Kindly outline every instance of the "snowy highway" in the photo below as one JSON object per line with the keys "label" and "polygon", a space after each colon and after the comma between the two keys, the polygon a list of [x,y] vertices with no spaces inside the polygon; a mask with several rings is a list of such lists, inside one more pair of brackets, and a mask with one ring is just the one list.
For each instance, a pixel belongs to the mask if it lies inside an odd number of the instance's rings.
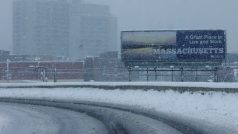
{"label": "snowy highway", "polygon": [[105,134],[183,134],[181,133],[187,134],[192,133],[197,134],[201,133],[190,128],[180,128],[180,131],[176,128],[171,127],[171,121],[169,126],[158,119],[149,117],[144,114],[140,113],[136,113],[133,111],[118,109],[106,106],[104,107],[94,105],[71,103],[63,103],[46,101],[32,100],[10,100],[5,99],[0,100],[6,103],[0,103],[0,117],[2,116],[6,118],[5,125],[1,129],[0,134],[15,134],[13,133],[21,134],[63,134]]}
{"label": "snowy highway", "polygon": [[70,134],[74,134],[78,133],[85,134],[105,134],[107,131],[103,124],[97,120],[85,114],[80,113],[67,110],[48,107],[28,105],[18,104],[0,103],[0,118],[4,116],[5,122],[0,121],[0,124],[4,123],[3,127],[0,130],[0,134]]}
{"label": "snowy highway", "polygon": [[[84,133],[130,134],[154,134],[158,133],[163,134],[238,134],[238,124],[237,103],[237,92],[232,92],[237,90],[237,85],[233,85],[234,88],[228,87],[233,84],[223,84],[228,89],[229,93],[225,92],[216,87],[221,86],[214,83],[199,83],[208,86],[203,89],[191,90],[198,87],[195,83],[191,83],[189,88],[182,85],[185,83],[168,83],[167,85],[175,85],[182,88],[174,89],[169,87],[165,87],[167,83],[150,83],[155,86],[155,90],[146,88],[148,83],[144,85],[133,83],[135,85],[127,85],[127,83],[92,83],[97,87],[75,87],[73,83],[59,83],[62,85],[55,85],[48,83],[44,85],[40,83],[36,84],[25,84],[22,87],[17,84],[11,84],[10,86],[6,84],[2,84],[0,90],[0,119],[0,134],[16,133],[11,131],[18,129],[17,125],[14,126],[14,122],[20,122],[22,125],[17,133],[24,134],[29,132],[20,132],[21,129],[25,131],[24,126],[30,129],[32,133],[58,133],[62,134],[67,133]],[[106,89],[98,88],[101,84],[113,85]],[[123,86],[130,88],[137,87],[134,89],[119,88]],[[168,90],[158,90],[161,86]],[[23,116],[27,113],[33,116]],[[116,84],[123,85],[116,88]],[[36,117],[41,118],[38,122]],[[79,82],[79,86],[83,85]],[[29,112],[21,112],[25,110]],[[20,116],[12,116],[16,114]],[[73,87],[66,87],[71,85]],[[209,90],[205,91],[207,87]],[[27,125],[24,124],[33,124]]]}

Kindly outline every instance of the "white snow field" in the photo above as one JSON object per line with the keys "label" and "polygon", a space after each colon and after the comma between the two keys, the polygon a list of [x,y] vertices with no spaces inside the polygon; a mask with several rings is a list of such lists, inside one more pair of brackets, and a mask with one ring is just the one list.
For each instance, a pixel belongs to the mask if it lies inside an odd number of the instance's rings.
{"label": "white snow field", "polygon": [[[149,91],[141,90],[122,90],[118,89],[114,90],[106,90],[94,88],[20,88],[5,88],[3,87],[16,86],[26,86],[26,84],[14,84],[0,84],[0,97],[26,98],[41,99],[56,99],[70,101],[86,101],[107,103],[124,105],[129,106],[137,106],[141,108],[152,109],[156,111],[168,114],[195,120],[201,121],[201,123],[214,125],[218,127],[221,126],[227,128],[233,132],[238,134],[238,93],[213,92],[211,91],[203,93],[199,92],[186,92],[180,93],[169,89],[165,91],[147,90]],[[238,87],[238,83],[193,83],[161,82],[157,83],[155,82],[133,83],[135,82],[127,83],[102,83],[91,82],[87,83],[58,83],[58,85],[82,84],[103,85],[143,85],[172,86],[193,87],[197,87],[218,88],[232,88],[236,89]],[[30,83],[30,85],[56,85],[53,83]]]}

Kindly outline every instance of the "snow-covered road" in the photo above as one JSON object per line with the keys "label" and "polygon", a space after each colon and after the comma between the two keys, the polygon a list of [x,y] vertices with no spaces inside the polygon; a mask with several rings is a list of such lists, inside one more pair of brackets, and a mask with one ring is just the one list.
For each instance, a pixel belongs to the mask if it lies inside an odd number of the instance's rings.
{"label": "snow-covered road", "polygon": [[29,105],[0,103],[0,134],[79,134],[77,133],[86,134],[106,134],[107,130],[101,122],[85,114],[79,114],[81,113],[66,110],[49,107],[37,106]]}
{"label": "snow-covered road", "polygon": [[[83,134],[128,134],[128,133],[135,134],[182,134],[180,131],[158,120],[145,116],[142,114],[137,114],[123,110],[100,106],[90,105],[86,104],[77,104],[61,102],[54,102],[31,100],[0,100],[3,101],[8,101],[11,103],[0,103],[0,105],[4,110],[0,110],[2,115],[6,115],[8,118],[8,120],[2,128],[3,129],[1,133],[6,134],[29,134],[33,133],[42,134]],[[59,110],[63,108],[84,113],[88,114],[81,114],[64,110]],[[101,121],[100,122],[95,120],[92,117],[97,118]],[[30,103],[32,105],[22,105]],[[17,124],[21,122],[22,125]],[[86,115],[90,115],[91,117],[89,117]],[[186,131],[187,129],[182,130]],[[45,107],[50,106],[52,107]],[[56,107],[58,108],[51,108]]]}

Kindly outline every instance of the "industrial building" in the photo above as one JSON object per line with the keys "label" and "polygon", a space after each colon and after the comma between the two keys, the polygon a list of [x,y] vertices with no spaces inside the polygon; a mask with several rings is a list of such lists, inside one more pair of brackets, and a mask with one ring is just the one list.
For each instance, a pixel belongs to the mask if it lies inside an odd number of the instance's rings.
{"label": "industrial building", "polygon": [[108,6],[91,4],[81,3],[77,1],[72,1],[71,12],[71,29],[70,34],[71,32],[70,39],[70,57],[73,58],[84,58],[88,56],[98,56],[102,53],[110,51],[118,51],[117,38],[117,19],[110,13],[109,8]]}

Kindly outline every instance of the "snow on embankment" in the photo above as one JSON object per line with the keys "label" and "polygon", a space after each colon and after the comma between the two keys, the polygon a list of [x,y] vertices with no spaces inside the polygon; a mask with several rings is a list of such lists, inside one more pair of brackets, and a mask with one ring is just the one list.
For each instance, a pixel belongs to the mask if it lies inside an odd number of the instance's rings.
{"label": "snow on embankment", "polygon": [[[238,94],[237,90],[238,84],[234,83],[177,83],[161,82],[157,83],[153,82],[143,83],[102,83],[90,82],[88,83],[37,83],[27,84],[23,83],[19,84],[0,84],[0,98],[19,98],[55,100],[76,101],[85,101],[106,103],[133,106],[137,106],[143,108],[150,109],[170,115],[175,115],[181,117],[199,120],[204,123],[225,127],[233,131],[238,134]],[[152,86],[156,89],[150,88],[145,88],[148,90],[134,90],[133,87],[142,87],[138,89],[143,89],[147,86]],[[198,90],[197,92],[190,92],[194,88],[202,88],[202,92]],[[116,90],[104,90],[103,87],[112,87]],[[167,90],[162,91],[158,90],[160,86]],[[170,90],[179,86],[178,90],[184,92],[179,92],[174,89]],[[234,92],[223,92],[225,88],[228,91],[236,91]],[[125,88],[122,90],[119,88],[120,86]],[[57,88],[59,87],[68,87],[66,88]],[[128,90],[125,90],[127,86]]]}

